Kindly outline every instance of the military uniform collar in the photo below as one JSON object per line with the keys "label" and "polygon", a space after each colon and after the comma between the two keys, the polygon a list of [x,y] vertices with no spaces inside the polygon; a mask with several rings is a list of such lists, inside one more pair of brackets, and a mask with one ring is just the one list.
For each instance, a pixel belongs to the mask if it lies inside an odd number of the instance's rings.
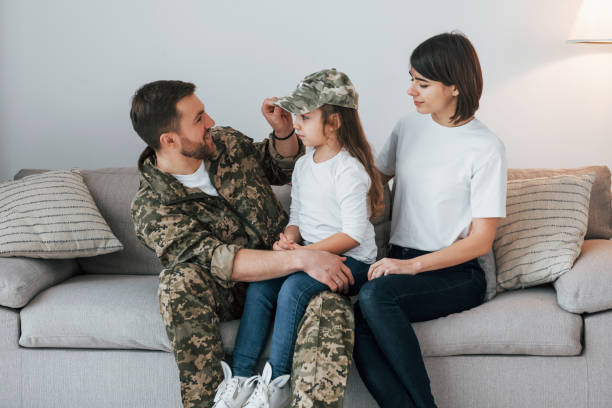
{"label": "military uniform collar", "polygon": [[[156,164],[156,159],[155,152],[151,149],[147,147],[143,152],[139,160],[139,169],[142,177],[149,185],[155,194],[157,194],[160,200],[163,204],[168,205],[176,202],[194,198],[199,198],[205,195],[199,188],[189,188],[182,185],[174,176],[159,169]],[[220,147],[216,140],[217,150],[210,160],[216,161],[220,156]],[[206,160],[206,167],[209,168],[209,162]]]}

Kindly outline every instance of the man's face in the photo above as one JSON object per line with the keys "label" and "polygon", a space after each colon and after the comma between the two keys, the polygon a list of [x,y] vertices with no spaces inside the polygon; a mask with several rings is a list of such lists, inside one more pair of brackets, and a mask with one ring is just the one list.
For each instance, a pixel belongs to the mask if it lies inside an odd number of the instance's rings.
{"label": "man's face", "polygon": [[181,98],[177,103],[177,110],[180,116],[178,134],[180,142],[181,154],[187,157],[203,160],[209,158],[215,153],[216,147],[211,137],[210,128],[215,125],[214,120],[205,112],[203,102],[194,94]]}

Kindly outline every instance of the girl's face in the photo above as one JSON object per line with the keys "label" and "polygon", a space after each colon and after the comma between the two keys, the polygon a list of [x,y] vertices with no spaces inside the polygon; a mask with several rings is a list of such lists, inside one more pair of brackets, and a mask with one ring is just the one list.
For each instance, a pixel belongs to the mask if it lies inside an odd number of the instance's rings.
{"label": "girl's face", "polygon": [[410,73],[412,80],[412,85],[407,89],[407,94],[412,97],[415,105],[418,112],[424,114],[431,114],[436,119],[447,119],[454,115],[456,110],[458,92],[455,85],[447,86],[440,82],[427,79],[419,73],[414,68],[410,68]]}
{"label": "girl's face", "polygon": [[297,134],[304,144],[304,145],[316,148],[325,145],[329,139],[329,125],[324,125],[322,119],[322,112],[320,107],[314,110],[305,114],[297,114],[294,125]]}

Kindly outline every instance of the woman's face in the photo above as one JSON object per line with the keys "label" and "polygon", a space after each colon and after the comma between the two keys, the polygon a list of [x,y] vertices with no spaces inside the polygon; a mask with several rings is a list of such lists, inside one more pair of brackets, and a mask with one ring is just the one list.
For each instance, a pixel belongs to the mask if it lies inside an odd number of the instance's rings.
{"label": "woman's face", "polygon": [[407,89],[407,94],[412,97],[415,105],[418,112],[424,114],[430,114],[441,119],[445,118],[449,118],[455,114],[457,101],[456,97],[459,93],[454,85],[447,86],[440,82],[427,79],[413,68],[411,68],[410,73],[412,80],[412,85]]}

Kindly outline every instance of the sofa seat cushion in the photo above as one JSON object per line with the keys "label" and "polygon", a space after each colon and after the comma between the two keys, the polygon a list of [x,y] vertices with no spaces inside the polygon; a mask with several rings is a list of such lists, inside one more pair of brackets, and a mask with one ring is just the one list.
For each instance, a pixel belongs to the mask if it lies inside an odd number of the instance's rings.
{"label": "sofa seat cushion", "polygon": [[[157,296],[158,276],[124,275],[98,275],[88,274],[77,276],[40,294],[21,311],[22,331],[19,344],[24,347],[131,349],[160,350],[168,352],[172,350],[160,315]],[[221,323],[220,328],[224,349],[228,354],[232,352],[239,325],[239,320]],[[269,355],[269,341],[262,359]]]}
{"label": "sofa seat cushion", "polygon": [[[557,305],[555,291],[551,286],[520,290],[499,294],[492,300],[473,309],[430,321],[412,324],[418,337],[424,357],[481,354],[512,354],[554,356],[570,356],[579,355],[582,349],[581,342],[582,320],[581,316],[566,312]],[[238,320],[222,324],[221,330],[225,354],[231,354],[239,325]],[[263,354],[263,358],[269,355],[269,343]]]}
{"label": "sofa seat cushion", "polygon": [[43,291],[20,311],[22,331],[19,344],[24,347],[141,349],[171,351],[159,310],[157,298],[158,277],[142,275],[98,275],[89,274],[76,276],[58,285]]}
{"label": "sofa seat cushion", "polygon": [[581,316],[566,312],[557,305],[556,294],[552,287],[545,286],[498,294],[494,299],[470,310],[430,321],[417,323],[413,325],[424,356],[446,356],[470,354],[516,354],[550,356],[571,356],[580,354],[582,348],[581,344],[582,320]]}
{"label": "sofa seat cushion", "polygon": [[[172,351],[160,316],[157,298],[158,280],[156,276],[107,275],[88,275],[76,276],[61,284],[46,290],[33,299],[21,312],[22,333],[19,344],[25,347],[143,349],[150,350]],[[415,323],[414,328],[419,339],[424,356],[445,356],[469,354],[516,354],[564,356],[577,355],[581,352],[582,317],[560,309],[556,302],[556,295],[553,287],[538,287],[500,294],[490,301],[476,308],[431,321]],[[222,323],[220,327],[224,352],[231,355],[239,325],[239,320]],[[266,359],[269,354],[269,342],[261,358]]]}

